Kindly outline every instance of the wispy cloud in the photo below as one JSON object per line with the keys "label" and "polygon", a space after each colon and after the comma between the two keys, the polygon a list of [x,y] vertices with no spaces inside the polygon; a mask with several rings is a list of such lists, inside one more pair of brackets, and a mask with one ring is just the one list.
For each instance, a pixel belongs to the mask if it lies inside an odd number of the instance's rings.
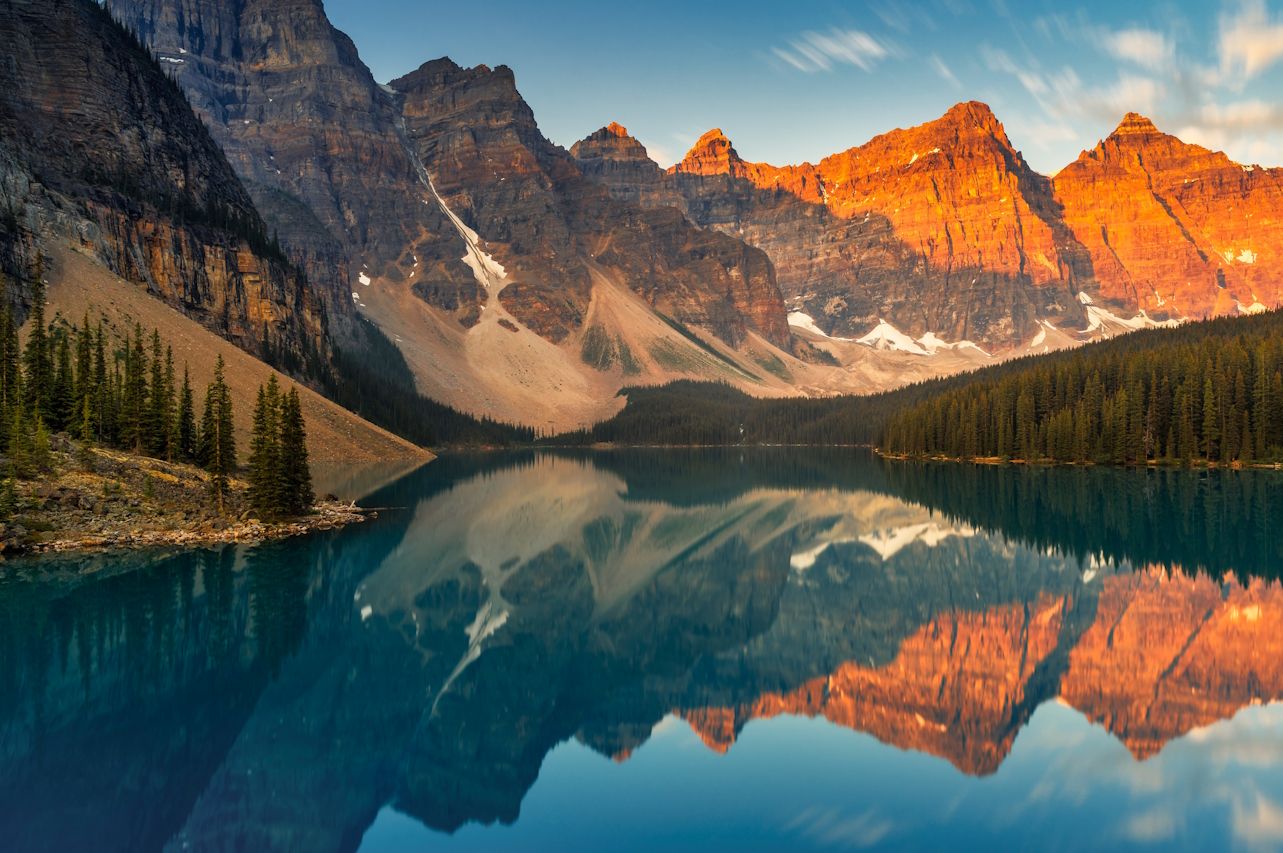
{"label": "wispy cloud", "polygon": [[1137,28],[1122,29],[1124,30],[1102,32],[1100,38],[1101,44],[1108,53],[1121,60],[1131,62],[1146,68],[1157,70],[1170,64],[1174,56],[1174,45],[1165,35],[1153,30]]}
{"label": "wispy cloud", "polygon": [[1221,72],[1227,83],[1241,82],[1259,74],[1283,58],[1283,18],[1268,14],[1264,0],[1243,0],[1234,11],[1224,14],[1220,18],[1218,43]]}
{"label": "wispy cloud", "polygon": [[833,70],[836,66],[843,65],[853,66],[870,72],[878,63],[892,55],[889,47],[868,33],[859,30],[834,28],[824,33],[807,32],[789,42],[788,47],[774,47],[771,52],[780,60],[799,71],[810,73]]}
{"label": "wispy cloud", "polygon": [[956,89],[963,89],[962,85],[954,73],[946,63],[937,55],[932,55],[930,61],[933,68],[941,79],[948,83]]}
{"label": "wispy cloud", "polygon": [[796,831],[801,835],[821,845],[851,848],[868,848],[879,844],[896,828],[893,822],[879,816],[875,809],[869,809],[855,816],[834,808],[822,808],[813,806],[805,810],[785,825],[786,830]]}

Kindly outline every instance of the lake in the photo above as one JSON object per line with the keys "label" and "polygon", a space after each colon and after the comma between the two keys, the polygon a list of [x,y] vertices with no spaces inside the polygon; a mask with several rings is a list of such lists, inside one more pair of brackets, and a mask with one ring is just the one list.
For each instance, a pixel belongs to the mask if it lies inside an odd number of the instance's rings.
{"label": "lake", "polygon": [[5,850],[820,850],[982,847],[1058,849],[1280,847],[1283,835],[1283,474],[1272,472],[1020,468],[883,461],[861,451],[764,449],[447,456],[365,498],[379,518],[347,529],[261,546],[6,562],[0,576],[0,837]]}

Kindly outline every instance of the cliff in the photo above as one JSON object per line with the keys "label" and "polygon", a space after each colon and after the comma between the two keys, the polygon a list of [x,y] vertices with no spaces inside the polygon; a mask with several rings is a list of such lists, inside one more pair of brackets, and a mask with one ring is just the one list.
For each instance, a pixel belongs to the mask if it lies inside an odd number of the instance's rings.
{"label": "cliff", "polygon": [[917,338],[928,331],[946,340],[973,340],[1000,351],[1028,341],[1045,319],[1071,331],[1088,325],[1076,297],[1081,291],[1121,316],[1147,313],[1136,322],[1260,310],[1283,301],[1279,214],[1283,207],[1278,170],[1238,165],[1222,154],[1183,143],[1134,113],[1106,140],[1051,179],[1032,171],[987,105],[969,101],[918,127],[895,130],[813,164],[781,167],[745,161],[720,129],[709,132],[666,174],[640,160],[645,150],[616,126],[592,134],[572,149],[582,169],[620,198],[679,209],[694,221],[731,233],[766,251],[776,265],[780,286],[790,309],[805,313],[824,334],[858,338],[884,320]]}
{"label": "cliff", "polygon": [[31,262],[37,242],[67,240],[88,250],[106,267],[251,352],[268,355],[292,369],[323,366],[329,354],[326,311],[293,266],[282,255],[226,158],[160,65],[99,7],[86,1],[51,3],[17,0],[0,10],[0,38],[13,51],[0,69],[0,164],[9,214],[8,238],[27,244],[25,262]]}
{"label": "cliff", "polygon": [[1274,307],[1283,299],[1283,170],[1238,165],[1221,152],[1213,152],[1159,131],[1149,119],[1130,112],[1111,135],[1057,174],[1053,181],[1055,195],[1074,234],[1089,251],[1103,297],[1144,310],[1197,318]]}

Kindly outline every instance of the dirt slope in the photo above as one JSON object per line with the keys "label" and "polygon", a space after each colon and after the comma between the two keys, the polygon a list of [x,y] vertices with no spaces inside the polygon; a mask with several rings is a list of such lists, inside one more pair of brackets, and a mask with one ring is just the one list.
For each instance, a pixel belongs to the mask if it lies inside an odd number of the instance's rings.
{"label": "dirt slope", "polygon": [[[88,257],[70,248],[55,253],[48,271],[48,317],[59,315],[78,325],[87,311],[92,324],[101,318],[112,335],[119,339],[138,321],[147,332],[154,328],[173,346],[176,370],[180,375],[184,364],[189,367],[199,409],[218,354],[227,362],[226,376],[233,395],[238,451],[243,460],[248,451],[251,414],[256,390],[273,372],[287,388],[292,380],[149,295],[144,289],[114,276]],[[301,385],[300,396],[307,428],[309,457],[314,464],[361,463],[401,460],[408,462],[431,460],[431,454],[370,423]]]}

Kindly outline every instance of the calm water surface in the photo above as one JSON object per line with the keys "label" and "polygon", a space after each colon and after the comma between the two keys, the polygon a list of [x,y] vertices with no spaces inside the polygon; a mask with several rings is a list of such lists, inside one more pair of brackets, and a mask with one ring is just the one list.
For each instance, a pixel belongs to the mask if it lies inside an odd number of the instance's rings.
{"label": "calm water surface", "polygon": [[0,582],[0,843],[5,850],[627,850],[924,848],[1273,848],[1283,845],[1283,631],[1283,474],[1053,470],[886,463],[855,452],[775,451],[447,457],[369,496],[380,518],[346,530],[266,546],[3,564]]}

